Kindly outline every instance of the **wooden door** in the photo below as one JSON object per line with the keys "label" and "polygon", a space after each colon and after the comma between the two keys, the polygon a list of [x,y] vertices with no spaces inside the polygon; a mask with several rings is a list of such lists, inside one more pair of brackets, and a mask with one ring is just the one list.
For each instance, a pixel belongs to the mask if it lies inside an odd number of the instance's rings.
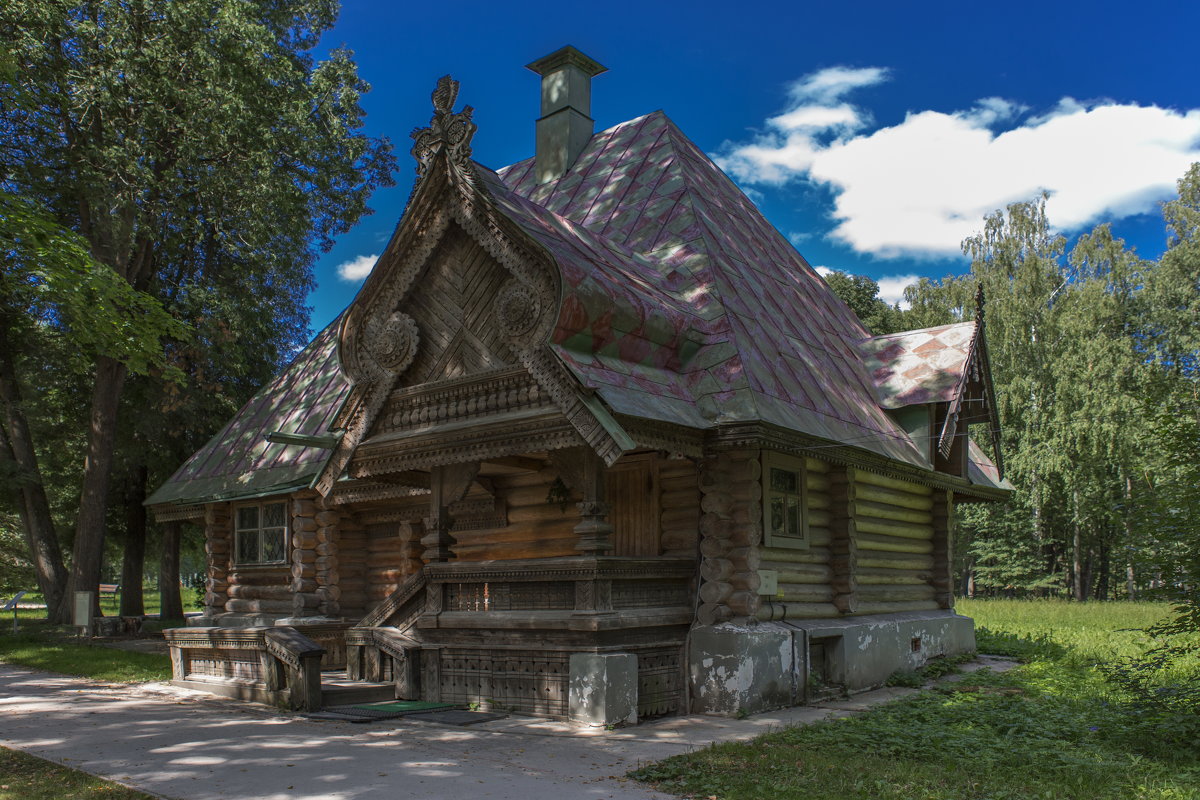
{"label": "wooden door", "polygon": [[607,499],[611,506],[610,520],[614,527],[613,535],[614,555],[623,556],[656,556],[660,554],[660,529],[659,492],[657,474],[657,460],[650,457],[619,463],[609,470],[606,476],[607,486]]}

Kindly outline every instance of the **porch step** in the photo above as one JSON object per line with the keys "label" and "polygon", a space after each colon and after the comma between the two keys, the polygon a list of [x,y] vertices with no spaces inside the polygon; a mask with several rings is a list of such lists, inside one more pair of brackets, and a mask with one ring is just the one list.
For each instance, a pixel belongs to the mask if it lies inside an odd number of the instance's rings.
{"label": "porch step", "polygon": [[349,680],[344,671],[322,673],[322,707],[351,705],[395,700],[395,684],[391,682],[370,682]]}

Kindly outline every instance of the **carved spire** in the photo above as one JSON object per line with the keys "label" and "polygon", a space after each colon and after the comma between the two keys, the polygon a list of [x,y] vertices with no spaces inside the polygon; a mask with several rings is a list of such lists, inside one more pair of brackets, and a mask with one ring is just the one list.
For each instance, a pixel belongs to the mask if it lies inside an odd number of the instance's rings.
{"label": "carved spire", "polygon": [[983,284],[981,280],[977,280],[977,287],[975,295],[975,319],[977,328],[982,328],[984,325],[984,311],[986,302]]}
{"label": "carved spire", "polygon": [[435,156],[440,152],[445,152],[451,164],[457,167],[466,174],[470,174],[471,140],[478,126],[472,121],[473,108],[468,105],[460,112],[456,113],[452,111],[459,91],[459,82],[446,75],[439,79],[432,96],[434,111],[429,127],[414,129],[411,134],[414,144],[411,152],[417,162],[416,170],[419,179],[426,175]]}

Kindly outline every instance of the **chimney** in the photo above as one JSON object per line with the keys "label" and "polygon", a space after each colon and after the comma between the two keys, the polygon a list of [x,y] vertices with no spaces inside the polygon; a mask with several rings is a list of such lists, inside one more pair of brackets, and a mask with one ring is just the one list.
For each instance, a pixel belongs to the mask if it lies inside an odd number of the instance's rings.
{"label": "chimney", "polygon": [[567,46],[528,65],[526,67],[542,77],[541,96],[541,115],[536,124],[536,142],[535,167],[538,184],[558,179],[570,169],[593,135],[594,122],[590,115],[591,78],[606,71],[604,67],[572,46]]}

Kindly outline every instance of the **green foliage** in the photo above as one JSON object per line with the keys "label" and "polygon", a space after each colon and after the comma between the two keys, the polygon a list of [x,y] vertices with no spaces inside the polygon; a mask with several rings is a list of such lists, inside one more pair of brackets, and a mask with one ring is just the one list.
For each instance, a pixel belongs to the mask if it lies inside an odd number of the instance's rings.
{"label": "green foliage", "polygon": [[[1143,261],[1103,224],[1078,238],[1072,247],[1050,227],[1044,200],[1015,204],[986,218],[982,231],[962,244],[972,262],[970,274],[921,283],[905,292],[911,308],[904,313],[903,328],[918,328],[972,318],[975,288],[982,285],[986,298],[986,333],[999,413],[1006,477],[1018,491],[1008,504],[961,508],[956,526],[956,563],[967,591],[986,593],[1070,594],[1078,599],[1119,597],[1165,584],[1184,585],[1181,569],[1200,538],[1186,509],[1200,508],[1200,480],[1188,472],[1189,442],[1196,441],[1199,330],[1194,321],[1200,314],[1200,168],[1197,164],[1180,183],[1180,198],[1163,208],[1173,245],[1159,262]],[[985,448],[992,431],[972,431]]]}
{"label": "green foliage", "polygon": [[832,271],[822,277],[833,291],[857,316],[870,333],[875,336],[904,330],[902,314],[898,307],[890,305],[878,297],[879,285],[869,277],[860,275],[851,275],[842,271]]}
{"label": "green foliage", "polygon": [[[28,558],[28,551],[19,529],[19,521],[15,515],[0,512],[0,604],[7,601],[9,597],[19,591],[28,591],[37,586],[32,565]],[[0,484],[4,479],[0,475]],[[0,618],[0,626],[4,622]]]}
{"label": "green foliage", "polygon": [[11,309],[23,308],[34,313],[21,316],[25,324],[38,326],[43,332],[59,331],[74,348],[89,356],[105,355],[125,364],[136,374],[168,368],[170,380],[180,380],[181,372],[167,365],[163,339],[186,340],[188,327],[170,315],[156,298],[137,290],[108,267],[93,259],[86,241],[74,232],[61,228],[53,218],[29,202],[0,189],[0,252],[5,253],[7,266],[0,276],[0,304]]}
{"label": "green foliage", "polygon": [[[308,294],[315,257],[367,212],[367,198],[377,186],[390,185],[394,162],[389,141],[365,136],[361,96],[368,90],[348,50],[335,50],[319,61],[313,51],[337,18],[333,0],[152,0],[133,4],[114,0],[11,0],[0,5],[0,166],[2,249],[22,254],[16,271],[5,269],[0,318],[24,321],[10,350],[56,524],[65,531],[78,521],[73,566],[79,581],[95,580],[106,527],[117,533],[125,526],[125,513],[104,513],[114,504],[138,504],[128,476],[144,474],[150,487],[164,480],[276,371],[308,337]],[[136,373],[127,381],[122,369],[99,369],[112,357]],[[22,315],[32,302],[39,311],[33,318]]]}
{"label": "green foliage", "polygon": [[920,688],[927,683],[958,672],[961,664],[968,662],[974,658],[974,653],[965,653],[956,655],[939,657],[932,659],[919,669],[913,670],[900,670],[889,677],[884,685],[895,687]]}
{"label": "green foliage", "polygon": [[831,797],[894,800],[1014,800],[1026,798],[1151,798],[1175,800],[1200,794],[1200,716],[1168,712],[1150,713],[1086,663],[1105,652],[1105,640],[1119,652],[1144,647],[1144,634],[1116,629],[1120,624],[1162,616],[1168,609],[1164,604],[1111,604],[1086,606],[1028,601],[977,601],[974,605],[994,631],[981,637],[981,650],[989,640],[1027,641],[1032,660],[1025,666],[999,675],[983,670],[863,714],[775,732],[750,742],[719,745],[640,768],[630,775],[676,795],[725,799]]}

